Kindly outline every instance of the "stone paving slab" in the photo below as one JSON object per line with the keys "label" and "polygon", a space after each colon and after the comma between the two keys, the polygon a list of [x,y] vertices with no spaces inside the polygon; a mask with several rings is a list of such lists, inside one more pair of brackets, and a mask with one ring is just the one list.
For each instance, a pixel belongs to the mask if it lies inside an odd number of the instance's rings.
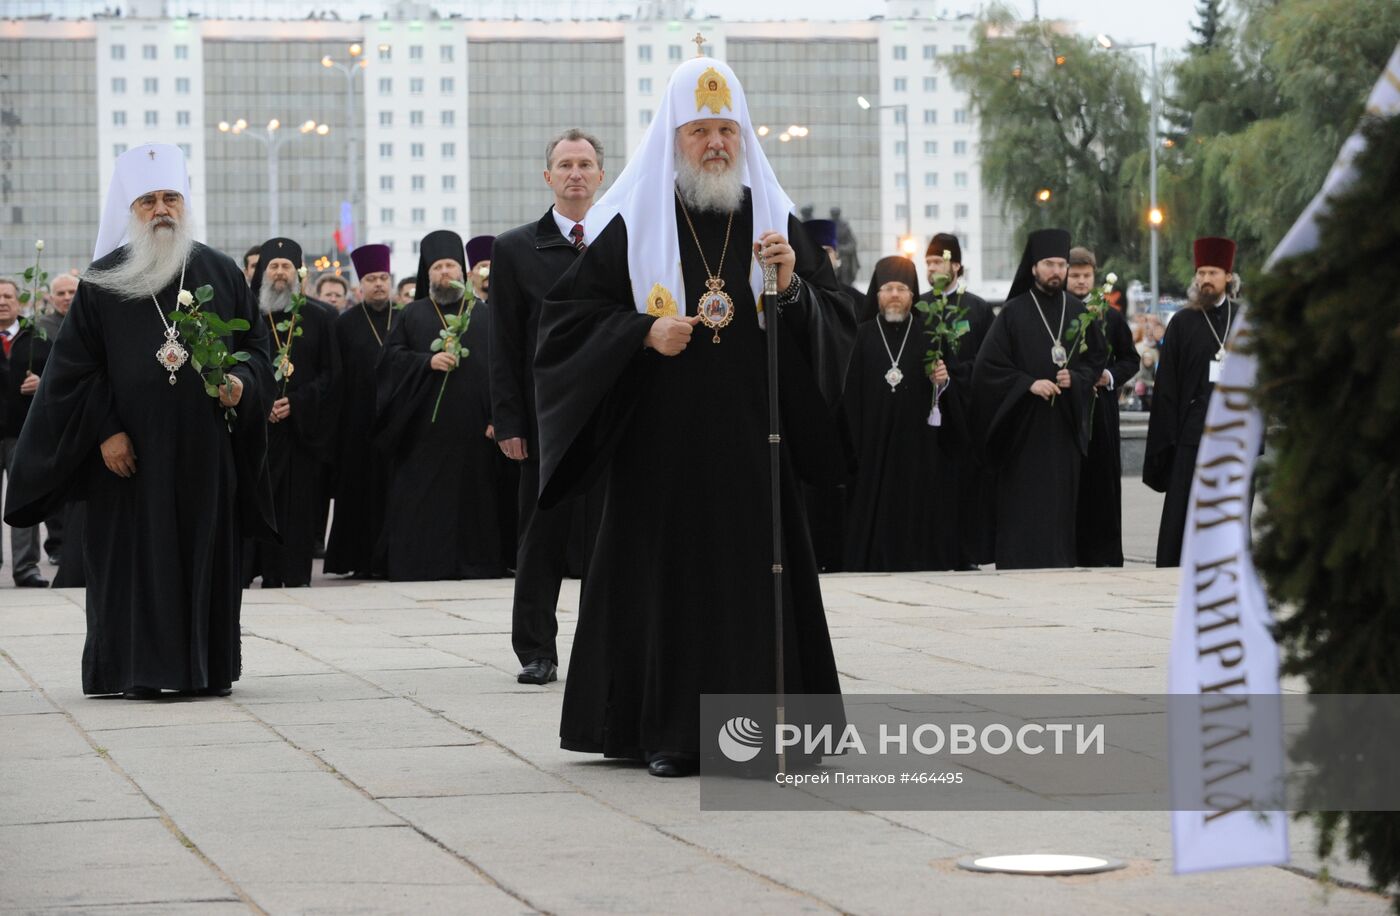
{"label": "stone paving slab", "polygon": [[[345,583],[319,580],[312,590],[250,590],[243,617],[245,674],[231,697],[138,703],[81,696],[82,592],[0,592],[0,911],[63,908],[109,912],[601,912],[1231,914],[1384,913],[1387,900],[1363,889],[1320,886],[1307,824],[1293,824],[1294,869],[1263,868],[1173,877],[1168,814],[1157,812],[712,812],[700,810],[697,780],[652,780],[640,767],[562,751],[557,738],[563,682],[544,688],[517,684],[509,640],[510,582]],[[828,576],[823,581],[838,666],[846,692],[1157,692],[1163,688],[1176,573],[1132,564],[1121,570]],[[1128,861],[1125,871],[1079,878],[1029,878],[972,874],[955,868],[956,859],[974,853],[1046,850],[1111,855]],[[579,590],[571,581],[561,597],[561,676],[566,678]],[[1333,862],[1332,874],[1365,885],[1365,872],[1353,863]]]}

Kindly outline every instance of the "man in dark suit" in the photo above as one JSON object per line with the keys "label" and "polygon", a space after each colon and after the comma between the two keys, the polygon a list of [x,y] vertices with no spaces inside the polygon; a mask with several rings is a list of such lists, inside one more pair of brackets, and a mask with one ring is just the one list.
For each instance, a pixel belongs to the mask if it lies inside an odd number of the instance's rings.
{"label": "man in dark suit", "polygon": [[[39,338],[19,320],[19,289],[12,280],[0,278],[0,365],[3,388],[0,392],[3,428],[0,432],[0,469],[7,473],[13,473],[15,449],[49,352],[50,343]],[[50,583],[39,573],[39,528],[35,527],[12,527],[11,540],[14,582],[16,586],[46,588]]]}
{"label": "man in dark suit", "polygon": [[[545,684],[557,680],[557,601],[568,558],[571,531],[583,507],[577,501],[546,510],[537,509],[539,482],[538,427],[532,366],[541,306],[546,293],[585,251],[583,223],[604,178],[602,145],[595,137],[579,129],[570,129],[553,138],[547,147],[545,181],[554,193],[554,203],[538,222],[528,223],[497,236],[491,254],[491,361],[492,417],[496,440],[505,456],[521,464],[516,571],[511,644],[523,667],[517,678],[520,683]],[[576,531],[586,539],[587,526],[580,518]]]}

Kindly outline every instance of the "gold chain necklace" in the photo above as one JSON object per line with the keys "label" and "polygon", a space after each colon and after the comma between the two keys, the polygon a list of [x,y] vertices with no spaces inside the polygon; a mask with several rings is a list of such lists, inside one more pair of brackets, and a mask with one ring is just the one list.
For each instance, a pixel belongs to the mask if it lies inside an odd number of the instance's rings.
{"label": "gold chain necklace", "polygon": [[734,315],[734,303],[732,298],[723,291],[724,282],[721,276],[729,242],[735,211],[730,212],[717,272],[711,272],[696,231],[683,199],[677,191],[677,197],[708,278],[706,282],[707,291],[701,295],[697,305],[697,314],[703,324],[714,331],[713,343],[720,343],[719,329],[726,327],[732,320]]}
{"label": "gold chain necklace", "polygon": [[[289,323],[286,355],[282,355],[281,362],[284,379],[290,379],[294,372],[295,367],[290,358],[291,345],[295,335],[297,315],[293,315]],[[266,314],[269,322],[276,346],[277,352],[281,352],[283,346],[275,323],[270,312]]]}
{"label": "gold chain necklace", "polygon": [[[361,301],[360,306],[373,333],[379,346],[382,348],[383,344],[383,339],[377,330],[367,309],[364,303]],[[391,303],[385,306],[388,312],[386,324],[386,335],[392,330],[392,323],[393,305]]]}

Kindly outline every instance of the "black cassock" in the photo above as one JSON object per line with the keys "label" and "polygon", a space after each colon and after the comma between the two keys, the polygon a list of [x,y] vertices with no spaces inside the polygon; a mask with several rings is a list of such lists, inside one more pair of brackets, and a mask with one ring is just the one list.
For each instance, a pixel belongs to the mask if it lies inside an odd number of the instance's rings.
{"label": "black cassock", "polygon": [[[584,586],[562,711],[561,746],[571,750],[634,758],[648,751],[697,752],[701,693],[771,693],[775,688],[773,594],[766,346],[749,281],[752,208],[747,201],[734,219],[722,275],[736,312],[716,344],[711,330],[697,326],[686,350],[671,358],[642,347],[654,319],[635,310],[628,263],[626,223],[617,216],[550,293],[543,308],[535,366],[542,460],[541,506],[553,505],[603,476],[606,493],[599,535]],[[844,477],[848,461],[834,415],[854,333],[850,310],[823,251],[812,246],[795,217],[783,228],[797,255],[797,273],[805,280],[800,299],[782,312],[779,340],[784,424],[782,486],[786,690],[794,693],[837,694],[839,687],[798,480],[826,485]],[[677,205],[684,292],[673,291],[681,310],[692,315],[707,275]],[[718,264],[728,217],[710,213],[691,213],[710,264]]]}
{"label": "black cassock", "polygon": [[[882,316],[860,325],[843,395],[844,412],[856,450],[857,468],[850,490],[843,569],[847,571],[947,570],[959,566],[960,532],[957,520],[957,485],[952,458],[962,444],[962,409],[947,388],[940,398],[941,426],[931,427],[928,422],[933,402],[933,384],[924,373],[923,362],[928,343],[923,316],[915,311],[905,323],[890,324]],[[904,377],[893,390],[885,379],[893,354]],[[944,361],[949,367],[956,359],[950,354]]]}
{"label": "black cassock", "polygon": [[[240,674],[239,614],[241,603],[240,547],[244,536],[275,536],[266,455],[266,418],[274,396],[265,325],[259,325],[244,275],[230,258],[197,244],[189,258],[184,288],[212,285],[215,299],[205,308],[252,321],[251,331],[233,335],[232,347],[250,352],[251,359],[233,371],[245,384],[231,435],[223,411],[188,363],[171,386],[154,353],[164,339],[164,326],[150,297],[124,299],[82,283],[55,345],[20,440],[7,523],[35,525],[64,501],[86,499],[85,563],[88,632],[83,658],[83,691],[89,694],[119,693],[134,686],[179,689],[228,687]],[[99,444],[119,431],[130,435],[137,461],[135,476],[123,479],[108,471],[100,458]],[[174,281],[158,293],[161,314],[174,311],[178,284]],[[107,268],[126,255],[124,247],[95,263]]]}
{"label": "black cassock", "polygon": [[[490,309],[478,301],[461,344],[470,352],[450,374],[430,369],[431,347],[445,324],[430,299],[418,299],[399,313],[380,358],[374,444],[386,453],[389,475],[384,524],[376,550],[389,580],[435,580],[500,577],[504,574],[499,500],[501,496],[499,448],[485,434],[491,415],[488,373]],[[430,420],[445,377],[447,381],[436,422]],[[451,304],[442,310],[456,312],[459,304]]]}
{"label": "black cassock", "polygon": [[1070,324],[1085,310],[1079,299],[1064,293],[1063,342],[1070,356],[1071,386],[1049,401],[1029,392],[1033,380],[1054,380],[1058,370],[1051,357],[1052,332],[1060,328],[1061,296],[1039,293],[1044,321],[1030,291],[1008,301],[996,318],[978,354],[973,377],[973,411],[986,459],[997,468],[995,561],[998,569],[1069,567],[1075,566],[1077,497],[1082,459],[1088,444],[1090,407],[1094,384],[1104,363],[1103,339],[1095,326],[1090,325],[1088,350],[1080,354],[1070,340]]}
{"label": "black cassock", "polygon": [[1102,330],[1108,350],[1106,368],[1113,378],[1113,389],[1096,387],[1087,455],[1082,463],[1077,518],[1077,566],[1123,566],[1121,505],[1122,499],[1120,424],[1118,398],[1123,385],[1130,383],[1140,369],[1140,359],[1127,321],[1118,310],[1110,307],[1105,314]]}
{"label": "black cassock", "polygon": [[341,375],[340,419],[336,435],[333,487],[335,510],[324,563],[325,573],[346,574],[355,573],[363,577],[384,574],[373,562],[376,544],[383,526],[388,474],[384,457],[371,443],[376,410],[377,382],[376,368],[383,345],[399,315],[390,306],[379,312],[361,303],[342,313],[336,320],[336,343],[340,353]]}
{"label": "black cassock", "polygon": [[[970,328],[959,341],[956,360],[946,360],[953,385],[945,397],[951,397],[962,412],[962,435],[949,457],[948,471],[957,482],[957,523],[960,551],[959,568],[995,562],[995,471],[981,454],[981,447],[972,431],[972,378],[976,358],[996,316],[992,309],[980,296],[963,291],[950,294],[952,304],[963,308]],[[931,299],[932,293],[923,298]]]}
{"label": "black cassock", "polygon": [[[294,338],[288,357],[294,367],[291,376],[276,384],[275,400],[283,396],[283,383],[291,412],[285,420],[268,426],[268,459],[281,544],[251,539],[245,544],[245,584],[261,575],[263,587],[302,586],[310,585],[314,552],[324,518],[321,508],[326,463],[334,457],[335,428],[338,417],[340,355],[335,338],[336,313],[332,307],[311,298],[306,301],[296,322],[304,333]],[[276,360],[276,338],[272,327],[290,319],[290,312],[281,311],[258,315],[272,344],[272,358]],[[278,331],[284,345],[286,332]]]}
{"label": "black cassock", "polygon": [[1231,304],[1223,303],[1209,310],[1181,309],[1170,321],[1160,349],[1144,460],[1143,481],[1154,490],[1165,493],[1156,552],[1156,566],[1171,567],[1179,565],[1191,486],[1213,384],[1209,379],[1210,365],[1223,340],[1228,339],[1229,326],[1238,310]]}

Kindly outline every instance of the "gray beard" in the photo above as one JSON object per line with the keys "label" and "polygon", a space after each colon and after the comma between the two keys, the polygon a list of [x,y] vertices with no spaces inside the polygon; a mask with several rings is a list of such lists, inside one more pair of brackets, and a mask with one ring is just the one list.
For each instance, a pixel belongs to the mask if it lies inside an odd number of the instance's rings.
{"label": "gray beard", "polygon": [[899,324],[907,321],[910,313],[907,311],[901,311],[893,309],[882,309],[881,313],[885,321],[892,324]]}
{"label": "gray beard", "polygon": [[280,311],[284,311],[289,307],[291,298],[291,287],[289,286],[280,291],[274,290],[273,284],[265,279],[259,290],[259,309],[264,314],[269,314]]}
{"label": "gray beard", "polygon": [[677,148],[675,160],[676,180],[677,188],[686,206],[692,210],[725,214],[738,210],[742,205],[744,188],[737,163],[732,161],[724,172],[714,173],[693,165]]}
{"label": "gray beard", "polygon": [[431,285],[431,297],[433,301],[439,304],[448,304],[455,303],[462,298],[463,293],[453,286],[449,284]]}
{"label": "gray beard", "polygon": [[146,223],[133,213],[128,224],[129,242],[126,247],[126,257],[119,263],[104,269],[89,268],[81,277],[82,281],[129,299],[143,298],[164,289],[181,275],[194,244],[188,225],[182,221],[174,221],[173,229],[156,229],[154,222]]}

